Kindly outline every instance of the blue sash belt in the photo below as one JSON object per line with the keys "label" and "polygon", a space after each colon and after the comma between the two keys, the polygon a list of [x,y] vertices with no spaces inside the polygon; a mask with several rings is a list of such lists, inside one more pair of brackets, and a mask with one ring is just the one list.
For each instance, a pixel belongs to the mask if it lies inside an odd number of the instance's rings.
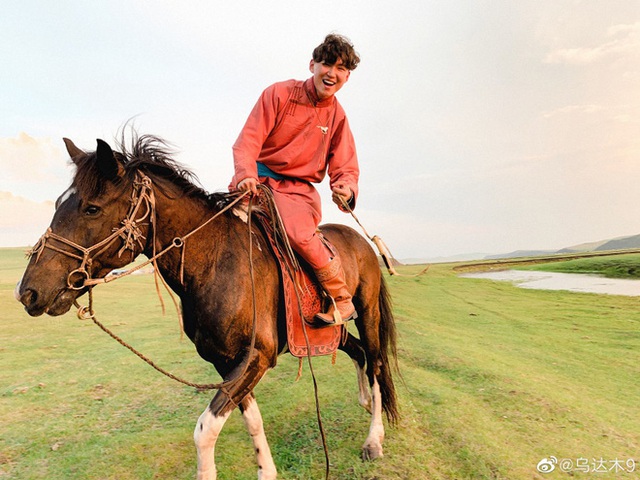
{"label": "blue sash belt", "polygon": [[283,180],[291,178],[277,173],[272,170],[267,166],[261,162],[257,162],[257,171],[259,177],[269,177],[278,180]]}

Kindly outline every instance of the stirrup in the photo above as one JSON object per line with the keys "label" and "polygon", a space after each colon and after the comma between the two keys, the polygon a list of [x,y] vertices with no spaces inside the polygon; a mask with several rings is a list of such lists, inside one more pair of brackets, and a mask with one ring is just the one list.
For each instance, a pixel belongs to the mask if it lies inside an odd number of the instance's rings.
{"label": "stirrup", "polygon": [[314,326],[320,327],[327,326],[332,326],[345,325],[349,321],[354,320],[358,318],[357,310],[354,309],[353,313],[347,317],[343,319],[338,309],[334,300],[330,297],[332,301],[333,313],[330,317],[332,317],[332,321],[328,321],[325,315],[329,317],[328,313],[319,313],[314,316]]}

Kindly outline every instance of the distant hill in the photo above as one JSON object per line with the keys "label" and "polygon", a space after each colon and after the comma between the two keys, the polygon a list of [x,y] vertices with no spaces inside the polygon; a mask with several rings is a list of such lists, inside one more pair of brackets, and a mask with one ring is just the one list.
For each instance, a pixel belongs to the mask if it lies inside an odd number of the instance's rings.
{"label": "distant hill", "polygon": [[[456,255],[446,257],[424,258],[403,258],[399,262],[394,259],[394,265],[401,264],[419,264],[442,263],[451,263],[475,260],[498,260],[512,258],[543,256],[558,254],[565,254],[598,251],[630,249],[640,249],[640,234],[636,235],[617,237],[616,238],[583,243],[562,248],[558,250],[519,250],[508,253],[498,254],[476,253],[472,253]],[[380,259],[381,266],[384,266],[382,260]]]}
{"label": "distant hill", "polygon": [[635,236],[623,237],[619,238],[608,241],[595,249],[599,251],[606,250],[614,250],[627,249],[640,248],[640,235],[633,235]]}
{"label": "distant hill", "polygon": [[601,251],[631,249],[640,249],[640,235],[636,235],[619,237],[611,239],[585,243],[566,247],[556,251],[552,250],[520,250],[503,254],[489,255],[483,258],[490,260],[509,258],[513,258],[548,255],[559,254],[576,253],[592,251]]}
{"label": "distant hill", "polygon": [[[606,246],[612,242],[625,241],[628,239],[632,239],[640,237],[640,235],[635,235],[633,236],[629,236],[615,237],[615,238],[579,244],[561,249],[556,253],[565,253],[582,252],[602,250],[613,250],[618,248]],[[619,247],[622,248],[636,248],[640,247],[640,242],[639,242],[628,247]]]}
{"label": "distant hill", "polygon": [[527,257],[549,255],[557,252],[553,250],[519,250],[513,252],[502,254],[489,255],[483,258],[489,260],[493,260],[509,258]]}
{"label": "distant hill", "polygon": [[465,261],[480,260],[484,258],[489,254],[485,253],[469,253],[467,254],[462,254],[449,256],[431,257],[427,257],[405,258],[401,260],[402,263],[410,265],[415,264],[448,263],[462,262]]}
{"label": "distant hill", "polygon": [[569,247],[566,247],[558,251],[557,253],[577,253],[582,252],[595,251],[599,247],[608,242],[610,240],[601,240],[601,241],[585,243]]}

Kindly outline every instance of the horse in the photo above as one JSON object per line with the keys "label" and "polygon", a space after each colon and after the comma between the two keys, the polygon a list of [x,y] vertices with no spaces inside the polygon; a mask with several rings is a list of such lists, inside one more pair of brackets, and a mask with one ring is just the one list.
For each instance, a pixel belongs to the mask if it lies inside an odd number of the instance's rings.
{"label": "horse", "polygon": [[[279,268],[270,248],[252,248],[251,242],[266,245],[262,229],[232,213],[229,207],[237,195],[227,192],[208,193],[198,184],[195,175],[174,159],[168,144],[159,137],[135,133],[127,146],[123,135],[114,151],[108,143],[98,139],[96,151],[84,152],[68,139],[63,140],[76,170],[71,185],[57,200],[50,227],[35,246],[23,276],[16,288],[16,296],[29,315],[61,315],[69,311],[78,298],[115,269],[122,269],[141,254],[154,259],[161,276],[181,300],[183,330],[194,344],[199,355],[214,366],[224,382],[197,421],[194,432],[197,455],[197,478],[202,480],[216,479],[215,445],[224,423],[238,405],[254,444],[259,478],[267,480],[276,478],[277,472],[265,434],[262,418],[253,390],[265,373],[276,366],[278,356],[287,351],[287,338]],[[358,314],[355,324],[359,337],[347,333],[339,346],[355,363],[359,388],[359,403],[372,415],[369,432],[361,450],[364,459],[383,457],[384,413],[390,425],[397,422],[399,414],[392,373],[397,367],[396,332],[389,293],[375,253],[365,239],[351,228],[336,224],[322,226],[321,231],[340,254]],[[260,280],[260,289],[251,282],[254,277]]]}

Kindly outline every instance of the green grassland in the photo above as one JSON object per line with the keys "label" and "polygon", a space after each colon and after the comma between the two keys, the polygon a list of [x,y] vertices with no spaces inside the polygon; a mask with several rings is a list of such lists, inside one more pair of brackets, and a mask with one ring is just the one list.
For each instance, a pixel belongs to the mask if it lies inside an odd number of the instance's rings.
{"label": "green grassland", "polygon": [[[637,298],[520,289],[507,283],[459,278],[450,265],[435,265],[421,277],[387,277],[393,297],[399,336],[399,361],[403,379],[396,380],[402,416],[399,426],[387,430],[384,457],[373,462],[360,461],[360,447],[368,431],[369,416],[358,404],[354,365],[341,353],[333,366],[329,357],[313,360],[330,455],[332,479],[355,480],[590,478],[636,478],[637,472],[581,473],[537,473],[536,466],[543,458],[603,460],[610,469],[614,460],[640,459],[640,310]],[[161,376],[90,323],[78,320],[73,312],[61,317],[29,318],[12,296],[25,262],[19,249],[0,250],[0,479],[193,479],[196,468],[192,434],[195,421],[209,401],[211,393],[200,393]],[[212,367],[199,359],[188,339],[181,339],[174,311],[162,316],[151,276],[133,276],[96,288],[95,306],[100,319],[165,368],[197,382],[211,382],[219,380]],[[312,382],[306,366],[301,381],[295,382],[299,362],[286,354],[255,389],[280,477],[285,480],[324,478],[324,458],[315,417]],[[217,457],[220,480],[256,479],[251,443],[239,413],[233,414],[227,423],[218,442]],[[421,267],[398,267],[402,273],[414,273]]]}
{"label": "green grassland", "polygon": [[566,261],[550,263],[546,263],[528,267],[524,267],[521,269],[532,269],[553,272],[591,274],[597,274],[612,278],[623,278],[636,279],[640,278],[640,254],[631,254],[620,256],[610,256],[578,259]]}

